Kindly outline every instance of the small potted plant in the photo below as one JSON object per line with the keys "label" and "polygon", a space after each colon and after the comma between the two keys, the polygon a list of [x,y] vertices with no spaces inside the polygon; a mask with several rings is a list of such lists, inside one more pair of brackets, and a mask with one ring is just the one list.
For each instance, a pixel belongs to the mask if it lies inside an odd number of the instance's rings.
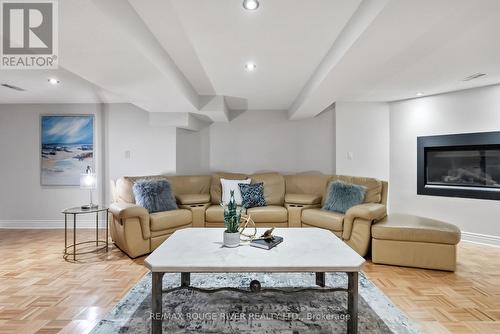
{"label": "small potted plant", "polygon": [[227,247],[235,247],[239,246],[240,240],[240,228],[241,210],[238,212],[236,202],[234,196],[234,190],[231,190],[229,203],[224,208],[224,222],[226,230],[224,231],[223,240],[223,245]]}

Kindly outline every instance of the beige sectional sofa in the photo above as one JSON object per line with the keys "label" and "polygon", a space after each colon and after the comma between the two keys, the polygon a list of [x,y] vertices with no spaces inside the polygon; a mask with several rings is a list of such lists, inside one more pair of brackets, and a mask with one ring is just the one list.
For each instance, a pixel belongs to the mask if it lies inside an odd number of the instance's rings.
{"label": "beige sectional sofa", "polygon": [[[362,256],[366,255],[370,247],[372,223],[381,220],[386,216],[387,186],[386,182],[371,178],[331,175],[285,175],[278,173],[263,173],[250,175],[231,173],[216,173],[212,175],[196,176],[166,176],[123,177],[112,183],[113,202],[110,207],[112,215],[110,226],[111,236],[115,244],[132,258],[140,256],[151,252],[178,229],[189,227],[223,227],[223,208],[219,205],[221,198],[220,178],[237,179],[251,178],[252,183],[263,182],[267,206],[247,209],[248,213],[258,227],[316,227],[330,230],[342,239]],[[136,204],[132,189],[134,182],[139,179],[150,179],[152,178],[165,178],[170,182],[178,203],[179,209],[165,212],[151,213]],[[367,186],[367,194],[363,204],[351,208],[344,214],[321,210],[328,184],[336,179]]]}

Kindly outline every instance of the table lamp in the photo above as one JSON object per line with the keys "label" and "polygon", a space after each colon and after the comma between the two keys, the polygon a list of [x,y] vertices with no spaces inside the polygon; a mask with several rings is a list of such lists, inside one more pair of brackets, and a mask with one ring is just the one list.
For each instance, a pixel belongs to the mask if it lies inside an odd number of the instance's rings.
{"label": "table lamp", "polygon": [[96,188],[96,176],[92,171],[91,167],[87,166],[85,173],[80,175],[80,188],[82,189],[86,189],[90,190],[90,204],[82,205],[81,208],[84,209],[93,209],[98,207],[98,205],[92,203],[92,190]]}

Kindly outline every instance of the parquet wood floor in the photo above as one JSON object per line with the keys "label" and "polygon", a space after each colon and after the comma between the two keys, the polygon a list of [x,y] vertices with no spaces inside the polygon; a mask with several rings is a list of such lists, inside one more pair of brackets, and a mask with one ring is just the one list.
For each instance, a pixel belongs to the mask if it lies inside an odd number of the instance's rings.
{"label": "parquet wood floor", "polygon": [[500,333],[500,248],[461,242],[458,249],[458,263],[456,272],[452,273],[448,272],[380,265],[369,263],[365,265],[364,272],[391,300],[411,318],[417,322],[426,333]]}
{"label": "parquet wood floor", "polygon": [[[83,255],[77,263],[63,261],[64,230],[0,230],[0,333],[86,333],[106,314],[147,271],[143,265],[144,257],[132,260],[113,245],[108,253]],[[373,282],[428,333],[500,333],[500,248],[461,243],[459,249],[459,259],[458,270],[454,273],[378,265],[367,263],[364,270]],[[81,239],[93,237],[93,230],[79,230],[78,235]]]}
{"label": "parquet wood floor", "polygon": [[[64,230],[0,230],[0,333],[86,333],[128,292],[147,271],[143,264],[144,257],[132,260],[112,244],[108,253],[82,255],[77,263],[66,262],[62,257],[64,245]],[[95,230],[79,229],[77,235],[79,240],[92,240]]]}

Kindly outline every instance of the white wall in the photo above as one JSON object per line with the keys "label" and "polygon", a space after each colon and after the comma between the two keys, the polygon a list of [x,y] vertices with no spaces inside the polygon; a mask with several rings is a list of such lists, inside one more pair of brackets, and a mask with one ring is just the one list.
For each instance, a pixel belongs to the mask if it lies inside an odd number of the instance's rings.
{"label": "white wall", "polygon": [[[152,175],[176,172],[176,131],[175,127],[150,124],[148,112],[129,104],[107,104],[104,109],[105,121],[107,130],[105,136],[106,158],[105,162],[106,168],[106,179],[114,180],[122,176]],[[109,190],[105,194],[109,196]]]}
{"label": "white wall", "polygon": [[443,220],[457,225],[464,231],[489,235],[500,236],[500,202],[488,200],[468,199],[416,195],[416,189],[417,162],[416,158],[417,136],[495,131],[500,131],[500,86],[488,87],[404,101],[391,104],[390,117],[391,122],[390,131],[391,140],[390,175],[391,212],[406,212]]}
{"label": "white wall", "polygon": [[185,175],[200,175],[209,173],[209,161],[210,147],[209,128],[205,128],[200,131],[193,131],[182,129],[177,129],[176,146],[176,174]]}
{"label": "white wall", "polygon": [[[98,188],[94,192],[95,201],[101,203],[109,203],[109,179],[127,175],[136,175],[166,173],[176,173],[176,132],[174,127],[155,126],[150,124],[147,112],[129,104],[20,104],[14,105],[0,104],[0,184],[0,227],[61,227],[63,219],[61,212],[64,208],[81,205],[88,202],[89,192],[75,187],[41,187],[40,182],[40,114],[96,114],[95,141],[95,170],[99,177]],[[94,218],[81,217],[82,226],[88,226],[88,221]],[[125,151],[130,151],[130,159],[125,156]]]}
{"label": "white wall", "polygon": [[336,115],[336,173],[342,175],[347,175],[371,177],[377,178],[383,180],[389,180],[390,135],[389,130],[389,104],[385,103],[367,103],[345,102],[337,102],[335,107]]}
{"label": "white wall", "polygon": [[260,171],[275,171],[288,173],[314,171],[331,174],[335,172],[335,159],[334,112],[330,110],[321,114],[314,118],[300,121],[292,121],[288,120],[286,111],[248,111],[238,116],[229,123],[215,123],[210,126],[210,170],[215,171],[227,171],[249,173]]}
{"label": "white wall", "polygon": [[0,105],[0,157],[0,227],[20,227],[43,226],[61,227],[62,217],[60,211],[67,207],[80,205],[88,201],[88,192],[75,187],[40,187],[40,114],[96,114],[95,143],[95,168],[99,177],[98,188],[93,194],[99,203],[109,203],[109,180],[125,175],[143,175],[164,173],[195,174],[207,173],[210,169],[249,172],[268,170],[291,172],[318,171],[331,174],[335,171],[334,115],[332,111],[326,112],[313,119],[301,121],[289,121],[285,112],[245,112],[228,124],[216,124],[199,132],[177,130],[173,127],[152,124],[146,112],[130,104],[20,104],[16,105]]}
{"label": "white wall", "polygon": [[[89,192],[78,187],[41,187],[40,182],[40,114],[95,114],[95,169],[98,174],[102,174],[102,142],[100,134],[102,127],[102,106],[97,104],[45,104],[41,105],[33,104],[20,104],[14,105],[0,104],[0,226],[42,226],[54,225],[54,221],[62,221],[61,209],[88,203],[89,199]],[[102,191],[98,188],[94,193],[94,199],[102,199]],[[102,178],[98,181],[102,184]]]}

